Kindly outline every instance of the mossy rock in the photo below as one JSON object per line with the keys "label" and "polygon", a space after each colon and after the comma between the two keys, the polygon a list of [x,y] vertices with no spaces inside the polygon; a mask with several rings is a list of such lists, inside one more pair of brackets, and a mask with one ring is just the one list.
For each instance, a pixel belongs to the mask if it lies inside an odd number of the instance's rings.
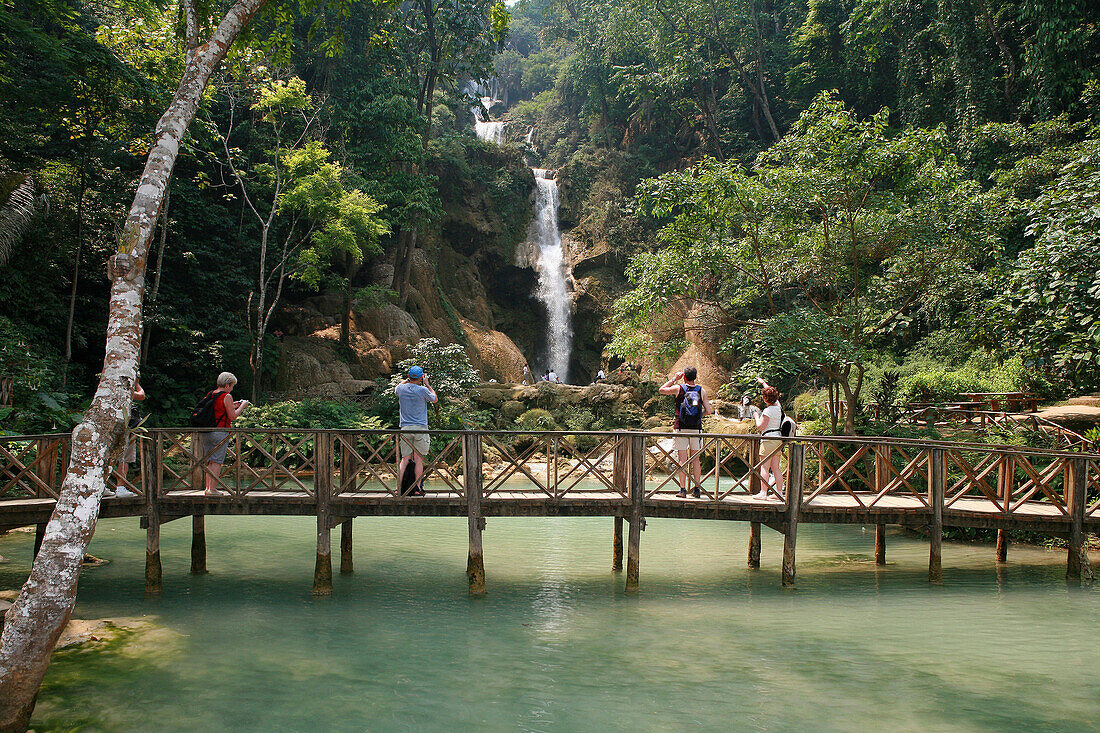
{"label": "mossy rock", "polygon": [[509,400],[502,403],[500,410],[505,420],[511,422],[515,422],[528,409],[523,403],[517,400]]}

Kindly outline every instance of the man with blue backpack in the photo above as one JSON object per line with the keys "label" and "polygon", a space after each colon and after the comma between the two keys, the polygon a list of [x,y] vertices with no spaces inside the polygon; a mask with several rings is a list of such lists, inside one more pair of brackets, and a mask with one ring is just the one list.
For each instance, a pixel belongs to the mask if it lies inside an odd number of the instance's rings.
{"label": "man with blue backpack", "polygon": [[[694,478],[692,494],[694,498],[701,498],[702,475],[699,455],[701,447],[702,419],[705,415],[710,415],[713,411],[703,387],[695,383],[697,372],[696,367],[688,367],[675,375],[658,389],[661,394],[674,396],[676,400],[676,409],[674,423],[674,431],[686,435],[674,437],[674,447],[678,453],[680,491],[677,496],[685,499],[687,495],[687,476],[685,470],[689,464]],[[683,384],[678,383],[682,378]]]}

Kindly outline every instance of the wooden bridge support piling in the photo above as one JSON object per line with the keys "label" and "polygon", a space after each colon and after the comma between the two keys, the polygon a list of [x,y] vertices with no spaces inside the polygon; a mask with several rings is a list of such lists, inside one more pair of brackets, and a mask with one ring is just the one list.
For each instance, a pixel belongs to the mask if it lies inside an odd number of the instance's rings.
{"label": "wooden bridge support piling", "polygon": [[623,517],[617,514],[614,518],[612,572],[622,572],[623,568]]}
{"label": "wooden bridge support piling", "polygon": [[627,565],[625,587],[626,593],[635,593],[639,590],[640,537],[645,524],[644,513],[645,485],[645,436],[629,436],[629,468],[628,477],[629,495],[631,499],[627,555]]}
{"label": "wooden bridge support piling", "polygon": [[481,436],[476,434],[463,435],[463,479],[467,502],[469,542],[467,573],[469,592],[470,596],[483,596],[486,592],[482,534],[486,523],[481,511],[481,502],[483,489],[482,446]]}
{"label": "wooden bridge support piling", "polygon": [[341,537],[340,548],[341,552],[340,571],[341,574],[349,574],[354,572],[353,555],[353,518],[347,517],[341,523]]}
{"label": "wooden bridge support piling", "polygon": [[795,582],[796,568],[796,544],[797,528],[803,496],[805,465],[805,444],[795,443],[790,446],[789,452],[787,492],[784,524],[783,522],[784,544],[782,567],[782,586],[793,587]]}
{"label": "wooden bridge support piling", "polygon": [[877,524],[875,538],[875,564],[879,566],[886,566],[886,524]]}
{"label": "wooden bridge support piling", "polygon": [[998,529],[997,533],[996,548],[996,562],[999,564],[1005,564],[1007,561],[1007,555],[1009,542],[1008,535],[1008,531],[1004,529]]}
{"label": "wooden bridge support piling", "polygon": [[761,526],[760,522],[750,522],[750,529],[747,564],[749,569],[760,569],[761,538]]}
{"label": "wooden bridge support piling", "polygon": [[205,529],[205,518],[203,514],[194,514],[192,518],[191,566],[191,574],[203,574],[207,573],[207,555]]}
{"label": "wooden bridge support piling", "polygon": [[162,568],[160,554],[160,519],[158,506],[154,499],[147,502],[147,545],[145,575],[145,593],[160,593],[162,589]]}
{"label": "wooden bridge support piling", "polygon": [[1067,502],[1071,521],[1068,537],[1067,568],[1067,580],[1092,582],[1093,574],[1087,553],[1083,524],[1086,508],[1087,476],[1088,460],[1075,457],[1069,464],[1066,479]]}
{"label": "wooden bridge support piling", "polygon": [[930,583],[942,583],[942,543],[943,513],[946,479],[945,455],[943,449],[931,449],[930,454],[930,466],[929,499],[931,507],[931,514],[929,526],[930,543],[928,579]]}
{"label": "wooden bridge support piling", "polygon": [[[315,474],[315,490],[317,506],[317,547],[313,589],[313,594],[319,596],[332,594],[331,530],[332,526],[329,502],[331,494],[331,470],[317,470]],[[314,459],[318,467],[326,467],[331,465],[331,437],[324,433],[316,433],[314,437]]]}

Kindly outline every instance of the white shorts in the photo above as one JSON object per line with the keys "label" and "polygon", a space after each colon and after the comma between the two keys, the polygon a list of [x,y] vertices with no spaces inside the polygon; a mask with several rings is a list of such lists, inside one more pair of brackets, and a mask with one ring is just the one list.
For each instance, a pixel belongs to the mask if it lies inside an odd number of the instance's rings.
{"label": "white shorts", "polygon": [[426,428],[417,426],[401,427],[402,434],[399,437],[398,441],[399,445],[399,457],[404,458],[414,452],[423,457],[429,453],[430,447],[430,436]]}
{"label": "white shorts", "polygon": [[693,436],[698,436],[702,433],[701,429],[679,429],[674,432],[688,435],[684,437],[678,436],[674,437],[674,448],[679,451],[698,451],[701,446],[701,438]]}

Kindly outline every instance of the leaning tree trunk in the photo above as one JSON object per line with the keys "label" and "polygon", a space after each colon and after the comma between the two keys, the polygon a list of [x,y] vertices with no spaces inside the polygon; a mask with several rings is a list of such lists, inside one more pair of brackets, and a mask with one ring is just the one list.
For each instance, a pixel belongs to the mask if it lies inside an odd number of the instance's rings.
{"label": "leaning tree trunk", "polygon": [[0,643],[0,732],[27,730],[38,691],[54,647],[72,612],[81,563],[98,517],[110,454],[119,452],[132,401],[132,391],[140,346],[141,308],[148,248],[180,145],[211,76],[244,26],[264,4],[265,0],[236,0],[207,42],[200,44],[192,0],[181,0],[187,14],[187,60],[179,88],[157,126],[154,140],[122,234],[118,255],[112,256],[108,273],[111,280],[105,359],[98,388],[81,424],[73,430],[71,459],[59,498],[31,572],[14,606],[8,612]]}

